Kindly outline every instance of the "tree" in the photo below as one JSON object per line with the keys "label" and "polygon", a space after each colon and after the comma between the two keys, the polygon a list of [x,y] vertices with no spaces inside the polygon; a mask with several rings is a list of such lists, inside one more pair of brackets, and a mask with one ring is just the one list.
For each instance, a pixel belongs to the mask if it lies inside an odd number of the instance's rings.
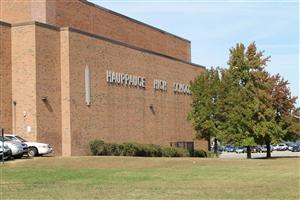
{"label": "tree", "polygon": [[[290,90],[288,86],[289,82],[285,80],[278,74],[271,76],[269,75],[265,80],[261,81],[264,86],[263,90],[265,97],[259,93],[257,95],[260,99],[263,104],[262,108],[260,108],[261,112],[265,110],[264,114],[261,114],[260,123],[258,123],[256,128],[257,136],[257,140],[264,142],[267,146],[267,158],[271,158],[271,143],[280,142],[284,140],[293,140],[299,137],[299,123],[296,122],[292,114],[295,110],[295,104],[297,97],[292,97]],[[266,101],[263,100],[266,99]]]}
{"label": "tree", "polygon": [[272,97],[272,105],[276,112],[276,123],[280,124],[281,128],[286,131],[286,136],[285,134],[284,140],[293,140],[298,139],[300,135],[299,122],[299,117],[297,121],[297,111],[299,114],[299,108],[295,108],[297,97],[292,97],[291,94],[290,90],[288,86],[289,82],[285,80],[278,74],[277,74],[271,77],[272,84],[273,83],[271,88],[269,91]]}
{"label": "tree", "polygon": [[295,139],[299,138],[299,109],[295,108],[296,97],[292,97],[287,83],[279,74],[272,76],[267,72],[265,68],[271,57],[265,57],[263,51],[258,51],[254,42],[246,48],[243,44],[238,44],[233,48],[230,49],[230,54],[228,63],[229,69],[211,69],[207,73],[200,76],[192,83],[192,89],[193,109],[189,116],[193,121],[193,125],[199,132],[200,136],[206,138],[212,135],[224,142],[247,147],[247,158],[251,158],[251,151],[250,147],[259,144],[266,144],[268,149],[267,154],[267,158],[271,157],[270,147],[271,143],[289,139]]}
{"label": "tree", "polygon": [[223,99],[223,109],[227,116],[223,116],[226,120],[221,125],[223,134],[222,139],[227,142],[237,145],[247,147],[247,158],[251,158],[251,151],[250,147],[256,145],[254,135],[255,115],[259,102],[256,95],[253,72],[256,71],[261,71],[261,65],[265,65],[269,58],[263,58],[261,52],[257,55],[254,42],[246,49],[243,44],[237,44],[235,48],[230,48],[230,55],[228,63],[229,68],[224,75],[222,83],[222,87],[226,88],[226,94]]}
{"label": "tree", "polygon": [[188,119],[193,121],[193,126],[197,133],[196,138],[205,138],[208,142],[208,149],[211,150],[210,144],[210,140],[213,136],[215,139],[215,145],[214,149],[216,154],[217,148],[218,129],[218,125],[221,121],[218,107],[218,103],[220,94],[220,72],[218,68],[212,68],[196,78],[191,84],[192,100],[192,111],[188,115]]}
{"label": "tree", "polygon": [[[271,76],[265,68],[271,57],[264,57],[264,51],[257,51],[255,43],[251,43],[246,50],[243,44],[237,44],[235,48],[230,49],[230,54],[228,74],[229,78],[226,85],[230,87],[233,92],[228,93],[224,101],[234,101],[234,108],[231,112],[231,119],[226,120],[225,124],[232,129],[234,126],[235,135],[233,138],[238,142],[247,146],[247,154],[250,158],[250,150],[249,146],[259,143],[267,145],[267,158],[271,157],[270,146],[272,142],[276,142],[288,139],[293,139],[299,136],[299,126],[292,114],[295,108],[296,97],[291,97],[290,89],[288,87],[288,82],[283,79],[280,75]],[[227,139],[232,137],[233,133],[225,135]],[[238,109],[240,112],[233,112]]]}

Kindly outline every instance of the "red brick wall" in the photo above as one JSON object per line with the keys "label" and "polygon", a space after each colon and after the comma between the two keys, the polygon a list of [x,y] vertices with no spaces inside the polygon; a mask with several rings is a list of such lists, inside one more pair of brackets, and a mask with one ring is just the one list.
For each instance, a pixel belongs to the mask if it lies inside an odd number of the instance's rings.
{"label": "red brick wall", "polygon": [[32,21],[37,21],[46,23],[46,14],[45,10],[46,6],[46,0],[0,0],[0,21],[4,21],[10,23],[16,23]]}
{"label": "red brick wall", "polygon": [[0,0],[0,20],[11,23],[16,23],[32,21],[37,21],[50,24],[61,27],[71,27],[100,35],[129,44],[139,47],[151,50],[180,59],[187,61],[191,61],[190,42],[179,38],[175,36],[148,26],[139,22],[132,20],[118,14],[96,6],[83,0],[40,0],[36,1],[28,0],[20,0],[16,1],[8,0]]}
{"label": "red brick wall", "polygon": [[[123,142],[154,143],[165,145],[175,141],[192,141],[195,133],[190,123],[186,119],[190,106],[191,100],[190,96],[182,94],[174,94],[172,87],[174,81],[187,84],[204,70],[200,67],[181,61],[140,49],[128,46],[77,30],[65,28],[61,29],[38,23],[25,24],[13,26],[11,32],[11,92],[11,99],[17,102],[16,107],[16,133],[30,140],[45,142],[54,145],[56,155],[85,155],[89,153],[88,142],[94,139],[102,139],[108,142]],[[106,70],[112,70],[146,77],[146,89],[141,89],[123,86],[110,85],[106,81]],[[85,105],[85,93],[84,74],[86,63],[91,67],[91,95],[92,103],[90,107]],[[160,79],[168,82],[168,92],[163,92],[153,90],[153,79]],[[9,49],[9,31],[1,31],[1,35],[6,32],[5,38],[6,44]],[[197,147],[206,148],[206,143],[197,141]],[[2,57],[9,56],[9,51],[0,51]],[[46,102],[41,99],[47,97]],[[153,104],[153,111],[149,108]],[[9,65],[9,59],[5,59]],[[9,26],[4,28],[9,30]],[[26,129],[30,126],[31,130]]]}
{"label": "red brick wall", "polygon": [[70,100],[70,67],[69,44],[69,32],[67,31],[61,31],[60,34],[61,44],[60,42],[61,47],[60,50],[61,54],[60,59],[61,57],[61,109],[62,107],[61,114],[61,119],[62,145],[62,154],[63,156],[67,156],[71,155],[71,123]]}
{"label": "red brick wall", "polygon": [[[60,34],[59,29],[49,28],[48,26],[32,23],[26,25],[16,26],[12,28],[12,99],[17,102],[16,107],[16,133],[30,140],[48,143],[54,146],[55,151],[54,155],[62,155],[61,146],[61,107],[60,60]],[[31,126],[31,131],[28,131],[28,126]],[[42,100],[45,96],[47,100]]]}
{"label": "red brick wall", "polygon": [[[26,26],[22,26],[12,27],[12,97],[13,101],[16,101],[15,112],[16,110],[15,123],[15,127],[16,133],[26,138],[26,139],[36,141],[37,137],[36,113],[36,52],[35,29],[35,25],[28,25]],[[29,126],[31,130],[27,131]]]}
{"label": "red brick wall", "polygon": [[62,27],[73,27],[85,31],[93,33],[140,47],[175,57],[187,61],[191,61],[190,48],[190,44],[188,41],[179,39],[176,37],[149,27],[112,13],[100,9],[78,0],[76,1],[72,1],[56,0],[56,17],[55,25]]}
{"label": "red brick wall", "polygon": [[[194,77],[203,72],[203,69],[192,65],[155,55],[108,42],[78,33],[70,31],[69,34],[69,50],[70,55],[69,59],[70,65],[69,73],[70,89],[70,112],[72,147],[71,146],[72,155],[82,155],[88,153],[88,142],[93,139],[102,139],[108,142],[124,142],[155,143],[166,145],[173,141],[192,141],[194,137],[194,131],[190,122],[187,121],[187,113],[190,109],[191,99],[189,95],[178,94],[174,94],[172,87],[174,81],[188,84]],[[118,72],[125,72],[146,77],[147,87],[143,89],[112,85],[106,83],[106,70],[112,70]],[[85,105],[85,96],[84,73],[86,64],[90,65],[91,73],[91,89],[92,103],[90,107]],[[168,92],[153,91],[153,79],[160,79],[168,81]],[[150,108],[151,104],[154,108],[154,114]]]}

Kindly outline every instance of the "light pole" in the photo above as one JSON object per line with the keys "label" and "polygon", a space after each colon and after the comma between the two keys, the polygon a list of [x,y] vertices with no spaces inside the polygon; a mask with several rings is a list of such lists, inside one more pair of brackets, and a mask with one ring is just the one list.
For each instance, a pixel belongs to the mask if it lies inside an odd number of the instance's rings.
{"label": "light pole", "polygon": [[1,128],[2,142],[2,164],[4,164],[4,152],[5,154],[4,149],[4,130],[5,129]]}

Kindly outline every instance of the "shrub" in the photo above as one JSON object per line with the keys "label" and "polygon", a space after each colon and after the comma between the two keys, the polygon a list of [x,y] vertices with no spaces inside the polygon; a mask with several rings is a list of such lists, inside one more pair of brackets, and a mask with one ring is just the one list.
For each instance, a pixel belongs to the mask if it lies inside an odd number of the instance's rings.
{"label": "shrub", "polygon": [[135,156],[139,156],[146,157],[148,154],[147,146],[143,144],[134,144],[135,150],[136,150],[135,152]]}
{"label": "shrub", "polygon": [[207,157],[207,153],[203,150],[194,150],[193,157]]}
{"label": "shrub", "polygon": [[205,151],[201,150],[196,150],[192,153],[187,150],[187,149],[171,147],[161,147],[160,145],[150,144],[125,143],[121,144],[111,143],[104,143],[103,141],[99,140],[95,140],[90,142],[90,149],[92,153],[92,155],[101,156],[130,156],[153,157],[188,157],[192,156],[197,157],[207,157]]}
{"label": "shrub", "polygon": [[123,146],[122,154],[120,155],[127,156],[136,156],[138,153],[138,148],[136,144],[130,143],[124,143]]}
{"label": "shrub", "polygon": [[146,146],[147,151],[148,149],[148,154],[145,156],[156,157],[162,157],[162,148],[158,145],[153,144],[149,144],[147,145]]}
{"label": "shrub", "polygon": [[208,151],[207,153],[207,157],[211,158],[215,158],[220,157],[218,156],[222,153],[221,152],[217,152],[217,154],[213,151]]}
{"label": "shrub", "polygon": [[175,148],[177,152],[177,154],[178,156],[176,157],[190,157],[190,154],[188,150],[183,148]]}
{"label": "shrub", "polygon": [[91,141],[89,145],[90,147],[90,149],[92,153],[92,155],[106,155],[106,143],[105,145],[104,141],[100,140],[95,140]]}
{"label": "shrub", "polygon": [[155,156],[159,156],[161,153],[160,147],[158,145],[146,144],[127,143],[126,143],[123,144],[124,151],[124,155],[135,156],[141,156],[145,157]]}
{"label": "shrub", "polygon": [[162,156],[165,157],[175,157],[176,155],[175,149],[171,147],[166,147],[162,148]]}
{"label": "shrub", "polygon": [[115,143],[109,143],[111,144],[106,144],[106,152],[108,156],[120,156],[123,150],[123,146]]}
{"label": "shrub", "polygon": [[181,148],[168,147],[164,147],[163,149],[162,147],[162,156],[165,157],[189,157],[190,155],[188,150]]}

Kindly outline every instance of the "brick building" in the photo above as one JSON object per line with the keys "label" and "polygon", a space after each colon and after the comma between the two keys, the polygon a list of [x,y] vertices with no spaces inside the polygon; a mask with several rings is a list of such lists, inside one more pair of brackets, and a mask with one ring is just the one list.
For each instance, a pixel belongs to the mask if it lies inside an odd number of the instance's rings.
{"label": "brick building", "polygon": [[153,143],[168,145],[172,142],[183,141],[194,142],[196,147],[206,148],[206,142],[194,140],[195,131],[187,120],[187,113],[190,109],[191,98],[188,83],[205,70],[202,66],[191,63],[191,50],[190,41],[83,0],[66,1],[62,0],[24,0],[20,1],[0,0],[0,66],[1,72],[0,103],[0,122],[7,132],[13,132],[30,140],[51,143],[54,147],[55,155],[88,155],[88,141],[98,138],[108,142],[126,142]]}

